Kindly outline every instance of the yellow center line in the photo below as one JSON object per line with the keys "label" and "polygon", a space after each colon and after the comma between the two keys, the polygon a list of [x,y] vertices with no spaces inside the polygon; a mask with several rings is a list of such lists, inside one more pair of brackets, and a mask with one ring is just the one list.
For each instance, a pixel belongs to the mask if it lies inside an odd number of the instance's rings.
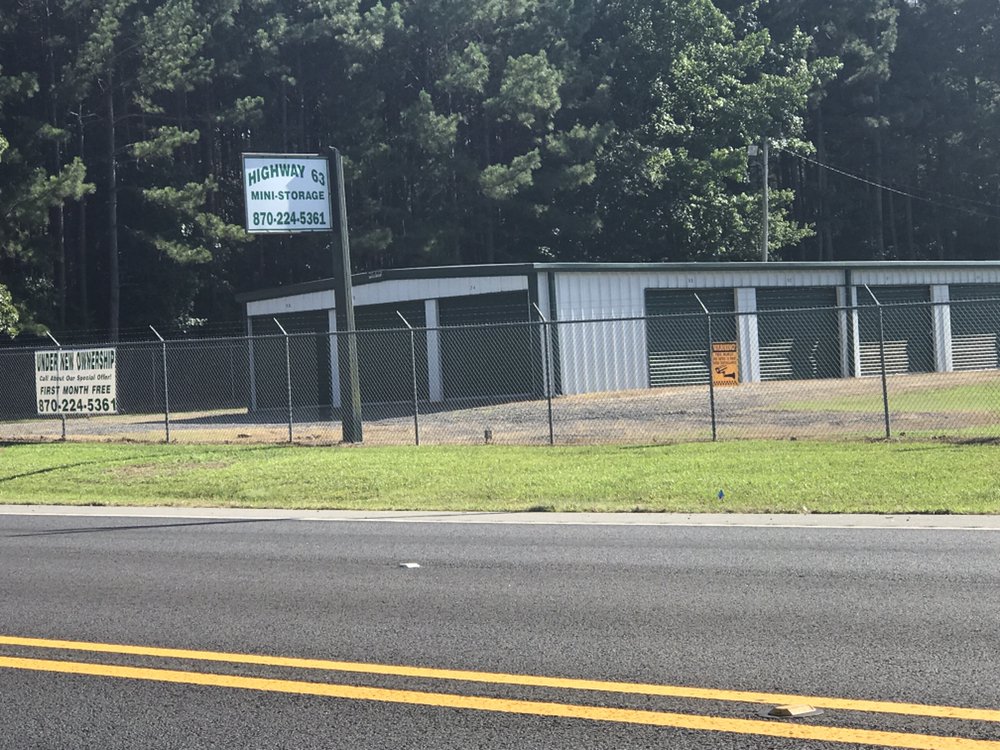
{"label": "yellow center line", "polygon": [[1000,710],[786,694],[727,690],[681,686],[606,681],[376,664],[261,655],[60,640],[40,639],[0,635],[0,645],[204,661],[415,678],[627,694],[715,701],[768,704],[807,703],[817,708],[977,721],[1000,722]]}
{"label": "yellow center line", "polygon": [[129,679],[167,683],[218,687],[447,708],[610,722],[805,740],[868,745],[915,750],[1000,750],[1000,742],[951,737],[716,717],[638,710],[400,690],[247,677],[230,675],[120,666],[80,662],[0,657],[0,668]]}

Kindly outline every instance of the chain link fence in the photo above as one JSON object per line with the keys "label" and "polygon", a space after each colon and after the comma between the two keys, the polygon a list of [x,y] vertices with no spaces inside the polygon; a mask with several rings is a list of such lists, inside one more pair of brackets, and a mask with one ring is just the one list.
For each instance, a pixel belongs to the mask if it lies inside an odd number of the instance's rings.
{"label": "chain link fence", "polygon": [[[396,326],[342,333],[290,332],[279,323],[251,337],[195,339],[0,349],[0,441],[96,440],[189,443],[275,443],[332,444],[342,441],[341,407],[348,373],[341,364],[349,335],[356,341],[364,444],[648,444],[687,441],[750,439],[879,439],[901,436],[979,440],[1000,437],[1000,299],[952,300],[946,303],[891,303],[862,288],[854,306],[746,311],[717,311],[699,297],[702,312],[633,318],[547,321],[537,309],[529,322],[433,327],[413,326],[402,313]],[[70,369],[39,379],[40,355],[58,353],[69,368],[73,356],[90,348],[114,351],[113,408],[96,414],[85,386],[72,392]]]}

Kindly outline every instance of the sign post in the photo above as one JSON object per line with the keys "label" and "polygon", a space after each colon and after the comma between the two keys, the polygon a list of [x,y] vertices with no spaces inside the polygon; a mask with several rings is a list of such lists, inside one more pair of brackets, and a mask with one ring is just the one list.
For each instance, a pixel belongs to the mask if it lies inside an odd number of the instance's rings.
{"label": "sign post", "polygon": [[331,161],[336,181],[340,241],[333,244],[338,361],[341,387],[342,442],[355,443],[362,441],[359,371],[353,305],[350,256],[342,159],[338,149],[330,147],[326,154],[312,155],[250,153],[243,154],[243,178],[246,209],[246,231],[252,234],[298,234],[334,231],[334,219],[331,195]]}
{"label": "sign post", "polygon": [[362,442],[362,432],[358,348],[354,314],[345,186],[342,155],[338,149],[330,147],[330,157],[334,162],[338,197],[338,208],[340,231],[340,243],[334,243],[335,310],[337,327],[338,363],[340,370],[342,424],[343,441],[349,443]]}

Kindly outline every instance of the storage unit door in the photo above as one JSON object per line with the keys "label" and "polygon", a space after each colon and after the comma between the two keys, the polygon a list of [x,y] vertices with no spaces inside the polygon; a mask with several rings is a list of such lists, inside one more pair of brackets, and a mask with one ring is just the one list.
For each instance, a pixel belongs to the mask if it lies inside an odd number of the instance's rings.
{"label": "storage unit door", "polygon": [[294,407],[330,406],[330,343],[328,313],[323,310],[272,316],[256,316],[252,318],[253,339],[251,343],[257,408],[261,410],[287,408],[288,388],[286,376],[285,340],[273,320],[274,316],[291,336],[289,341],[292,399]]}
{"label": "storage unit door", "polygon": [[953,370],[972,370],[997,369],[1000,365],[1000,355],[998,351],[998,339],[1000,335],[1000,285],[984,284],[968,284],[964,285],[952,285],[949,290],[951,323]]}
{"label": "storage unit door", "polygon": [[[932,308],[929,304],[904,305],[907,303],[930,303],[930,289],[925,286],[894,286],[890,287],[872,287],[872,291],[883,306],[886,372],[892,374],[934,371]],[[859,310],[861,376],[877,376],[880,371],[879,326],[878,310],[865,289],[861,287],[857,291]]]}
{"label": "storage unit door", "polygon": [[[696,294],[711,313],[735,313],[735,297],[733,288],[719,289],[645,289],[646,328],[649,381],[650,387],[709,383],[707,318],[696,298]],[[712,341],[717,342],[736,342],[736,322],[734,314],[712,315]]]}
{"label": "storage unit door", "polygon": [[832,378],[840,376],[840,329],[836,287],[776,287],[758,289],[756,293],[761,380],[778,380]]}
{"label": "storage unit door", "polygon": [[[355,307],[355,324],[357,328],[360,389],[362,403],[386,403],[409,402],[413,400],[413,384],[411,336],[399,314],[415,329],[423,329],[425,322],[425,309],[423,300]],[[427,398],[427,360],[426,331],[417,330],[412,338],[416,357],[418,398]]]}
{"label": "storage unit door", "polygon": [[540,351],[537,342],[538,327],[526,324],[529,319],[529,301],[527,291],[518,291],[439,299],[439,320],[441,327],[441,351],[445,399],[480,399],[520,397],[533,392],[532,377]]}

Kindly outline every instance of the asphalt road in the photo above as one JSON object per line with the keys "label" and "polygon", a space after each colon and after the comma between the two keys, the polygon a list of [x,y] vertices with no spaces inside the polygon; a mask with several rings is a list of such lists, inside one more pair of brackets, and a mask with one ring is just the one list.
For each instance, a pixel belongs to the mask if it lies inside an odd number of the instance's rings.
{"label": "asphalt road", "polygon": [[[589,525],[281,520],[277,518],[2,515],[0,526],[0,748],[317,748],[761,748],[870,747],[1000,748],[1000,530],[956,529]],[[772,702],[750,699],[736,691],[854,700],[809,719],[779,720],[759,717]],[[525,686],[510,674],[647,685],[641,688],[544,681]],[[959,719],[933,716],[939,705],[983,710]],[[769,726],[784,734],[810,728],[801,738],[762,734]],[[915,735],[979,740],[965,746],[950,739],[912,739]],[[273,662],[260,656],[294,657],[308,662]],[[432,668],[428,671],[383,669],[385,665]],[[103,644],[131,644],[135,654]],[[885,701],[916,705],[886,710]],[[852,729],[890,734],[837,734]],[[182,650],[161,655],[149,647]]]}

